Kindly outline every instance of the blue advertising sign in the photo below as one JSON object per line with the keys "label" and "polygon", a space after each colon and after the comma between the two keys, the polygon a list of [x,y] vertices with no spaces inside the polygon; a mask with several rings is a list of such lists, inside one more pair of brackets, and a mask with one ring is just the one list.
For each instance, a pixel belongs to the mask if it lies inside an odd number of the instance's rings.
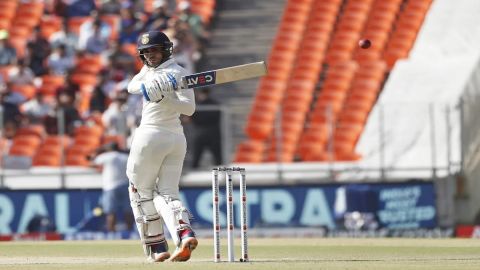
{"label": "blue advertising sign", "polygon": [[97,205],[101,194],[101,190],[62,190],[20,191],[1,190],[0,193],[0,234],[24,233],[30,220],[37,215],[47,216],[54,221],[58,232],[65,233],[74,231],[76,226],[81,220],[90,215],[91,210]]}
{"label": "blue advertising sign", "polygon": [[[290,226],[311,227],[321,226],[331,229],[338,229],[338,219],[342,217],[343,213],[350,211],[371,212],[376,218],[380,227],[396,229],[407,228],[436,228],[436,214],[434,190],[432,182],[405,182],[396,184],[377,184],[345,185],[335,184],[268,187],[255,187],[251,186],[247,188],[247,218],[249,227],[286,227]],[[48,216],[54,221],[59,233],[70,233],[75,231],[75,227],[91,214],[92,209],[97,206],[102,190],[20,191],[2,190],[0,194],[0,234],[22,233],[26,231],[27,223],[37,214]],[[192,224],[197,227],[211,228],[212,216],[212,196],[211,189],[207,187],[200,188],[182,188],[181,198],[194,217]],[[226,226],[226,208],[224,187],[220,193],[220,220],[221,226]],[[240,226],[240,210],[239,192],[237,188],[234,192],[235,225]]]}

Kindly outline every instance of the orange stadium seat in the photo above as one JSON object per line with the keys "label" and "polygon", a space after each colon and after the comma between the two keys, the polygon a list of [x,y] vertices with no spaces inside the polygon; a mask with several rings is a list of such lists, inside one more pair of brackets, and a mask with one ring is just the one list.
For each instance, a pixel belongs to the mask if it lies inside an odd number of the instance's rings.
{"label": "orange stadium seat", "polygon": [[416,1],[407,1],[405,9],[408,10],[414,10],[422,13],[426,13],[430,7],[431,3],[434,0],[420,0]]}
{"label": "orange stadium seat", "polygon": [[62,152],[62,147],[59,145],[54,145],[48,144],[50,145],[43,144],[38,150],[36,154],[36,156],[43,156],[41,155],[48,156],[54,156],[60,158],[61,158]]}
{"label": "orange stadium seat", "polygon": [[39,78],[41,78],[42,86],[46,86],[45,85],[57,87],[61,86],[65,84],[65,77],[61,75],[56,75],[50,74],[48,75],[44,75]]}
{"label": "orange stadium seat", "polygon": [[0,16],[0,29],[3,29],[8,30],[10,28],[11,22],[9,19],[3,18]]}
{"label": "orange stadium seat", "polygon": [[272,121],[254,121],[250,120],[247,124],[245,130],[246,134],[248,134],[249,138],[256,140],[264,140],[270,133],[273,129],[274,125]]}
{"label": "orange stadium seat", "polygon": [[47,39],[54,33],[62,29],[62,18],[57,16],[51,15],[45,15],[41,17],[40,27],[42,36],[46,38]]}
{"label": "orange stadium seat", "polygon": [[372,1],[348,1],[345,6],[343,12],[345,13],[349,13],[368,14],[368,11],[369,13],[371,7]]}
{"label": "orange stadium seat", "polygon": [[42,166],[55,167],[59,167],[61,164],[61,158],[55,156],[47,155],[40,155],[42,156],[37,156],[33,158],[32,165],[35,166]]}
{"label": "orange stadium seat", "polygon": [[30,99],[34,97],[36,93],[37,89],[34,85],[26,84],[18,85],[20,84],[14,84],[12,87],[12,91],[20,94],[26,98],[26,99]]}
{"label": "orange stadium seat", "polygon": [[17,136],[30,135],[34,135],[38,137],[38,138],[42,138],[44,137],[46,133],[45,128],[43,125],[39,124],[29,124],[31,125],[22,126],[18,128],[16,134]]}
{"label": "orange stadium seat", "polygon": [[82,145],[76,145],[74,144],[69,147],[68,147],[66,152],[68,156],[69,155],[76,155],[74,154],[80,155],[84,155],[86,156],[92,153],[94,151],[90,150],[92,149],[86,148]]}
{"label": "orange stadium seat", "polygon": [[90,166],[90,162],[88,160],[85,155],[72,154],[68,154],[70,155],[67,155],[65,161],[65,165],[70,166],[81,166],[86,167]]}
{"label": "orange stadium seat", "polygon": [[12,20],[15,16],[15,9],[11,9],[3,7],[2,6],[0,1],[0,18],[2,18],[6,20]]}
{"label": "orange stadium seat", "polygon": [[84,125],[76,127],[74,131],[75,137],[86,136],[94,136],[99,138],[101,137],[103,132],[103,128],[97,125],[91,125],[93,126],[87,125]]}
{"label": "orange stadium seat", "polygon": [[36,149],[41,143],[41,138],[35,135],[19,135],[17,133],[13,139],[12,145],[17,145],[28,146]]}
{"label": "orange stadium seat", "polygon": [[15,26],[19,27],[21,26],[26,27],[33,30],[39,23],[39,17],[32,17],[27,14],[20,16],[16,15],[12,22],[12,26]]}
{"label": "orange stadium seat", "polygon": [[30,5],[26,3],[21,3],[19,6],[15,15],[15,19],[23,19],[28,18],[32,20],[33,21],[39,21],[43,14],[43,7],[40,7],[36,5]]}
{"label": "orange stadium seat", "polygon": [[12,1],[1,1],[0,4],[0,10],[5,10],[10,12],[14,12],[14,14],[16,10],[18,5],[18,1],[14,0],[10,0]]}
{"label": "orange stadium seat", "polygon": [[360,63],[366,63],[380,60],[382,56],[381,52],[374,50],[357,50],[357,51],[354,56],[354,59]]}
{"label": "orange stadium seat", "polygon": [[22,58],[25,57],[26,51],[27,39],[24,37],[9,37],[9,43],[16,49],[17,55],[18,58]]}
{"label": "orange stadium seat", "polygon": [[36,151],[36,149],[30,146],[24,145],[12,145],[9,150],[9,155],[16,156],[22,156],[33,157]]}
{"label": "orange stadium seat", "polygon": [[263,158],[263,154],[265,150],[265,145],[260,141],[252,140],[248,140],[239,144],[236,151],[237,153],[234,159],[236,163],[237,162],[248,162],[257,163],[261,162]]}
{"label": "orange stadium seat", "polygon": [[210,24],[213,16],[214,12],[213,6],[205,5],[202,3],[208,3],[208,1],[201,1],[193,2],[192,0],[192,12],[200,16],[204,24]]}
{"label": "orange stadium seat", "polygon": [[96,75],[99,73],[103,66],[102,60],[100,55],[86,55],[77,59],[77,63],[75,68],[75,72],[78,73],[84,73]]}
{"label": "orange stadium seat", "polygon": [[81,88],[87,86],[95,86],[97,83],[97,75],[88,73],[74,73],[71,78],[72,82],[73,82],[79,85]]}
{"label": "orange stadium seat", "polygon": [[81,146],[90,151],[91,152],[92,152],[100,146],[100,142],[101,138],[100,137],[89,135],[91,136],[78,136],[74,138],[74,140],[73,144],[77,146]]}
{"label": "orange stadium seat", "polygon": [[368,116],[369,111],[354,107],[345,107],[342,111],[339,116],[339,121],[342,122],[356,123],[363,124],[365,123]]}
{"label": "orange stadium seat", "polygon": [[61,136],[59,135],[48,135],[45,139],[43,143],[43,145],[50,146],[54,147],[61,146],[62,142],[64,148],[68,148],[71,144],[73,139],[66,135]]}
{"label": "orange stadium seat", "polygon": [[14,22],[9,31],[9,33],[10,37],[17,38],[23,38],[27,39],[30,36],[31,32],[31,27],[26,25],[19,25]]}
{"label": "orange stadium seat", "polygon": [[73,32],[74,34],[78,35],[80,30],[80,27],[82,24],[90,19],[90,17],[70,17],[72,18],[68,18],[67,24],[68,24],[69,31]]}

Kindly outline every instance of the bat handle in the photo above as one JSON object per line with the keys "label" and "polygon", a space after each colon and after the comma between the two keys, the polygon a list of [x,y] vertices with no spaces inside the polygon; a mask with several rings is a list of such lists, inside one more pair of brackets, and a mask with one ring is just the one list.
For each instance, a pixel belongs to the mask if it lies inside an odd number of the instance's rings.
{"label": "bat handle", "polygon": [[187,89],[188,87],[188,85],[186,80],[183,76],[180,81],[178,89]]}

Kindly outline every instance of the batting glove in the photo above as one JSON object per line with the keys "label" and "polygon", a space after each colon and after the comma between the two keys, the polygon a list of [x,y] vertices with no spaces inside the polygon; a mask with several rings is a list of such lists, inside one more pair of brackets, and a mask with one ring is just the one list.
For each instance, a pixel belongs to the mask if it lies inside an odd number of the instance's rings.
{"label": "batting glove", "polygon": [[156,80],[160,86],[160,90],[165,94],[166,93],[170,93],[176,90],[177,90],[178,86],[177,81],[174,75],[169,73],[165,73],[167,74],[158,74],[156,75],[154,80]]}
{"label": "batting glove", "polygon": [[154,79],[150,81],[146,82],[141,85],[141,90],[143,95],[147,101],[158,102],[162,100],[167,93],[170,93],[176,90],[178,86],[177,82],[175,78],[172,74],[162,74],[156,75]]}

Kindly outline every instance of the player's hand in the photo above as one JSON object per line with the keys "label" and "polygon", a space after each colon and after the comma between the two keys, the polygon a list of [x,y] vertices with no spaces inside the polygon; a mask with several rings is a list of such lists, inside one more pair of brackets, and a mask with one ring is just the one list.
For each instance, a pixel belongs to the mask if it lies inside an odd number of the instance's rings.
{"label": "player's hand", "polygon": [[158,102],[162,100],[164,96],[178,89],[177,79],[173,75],[168,73],[166,74],[160,74],[156,75],[153,79],[142,84],[142,92],[144,96],[147,101]]}
{"label": "player's hand", "polygon": [[160,86],[160,92],[161,90],[165,96],[166,93],[170,93],[178,89],[178,84],[176,79],[174,75],[169,73],[165,73],[163,74],[157,74],[154,80],[156,80]]}
{"label": "player's hand", "polygon": [[156,102],[162,101],[161,100],[165,97],[160,89],[160,84],[155,80],[150,80],[141,84],[141,91],[144,97],[147,101]]}

